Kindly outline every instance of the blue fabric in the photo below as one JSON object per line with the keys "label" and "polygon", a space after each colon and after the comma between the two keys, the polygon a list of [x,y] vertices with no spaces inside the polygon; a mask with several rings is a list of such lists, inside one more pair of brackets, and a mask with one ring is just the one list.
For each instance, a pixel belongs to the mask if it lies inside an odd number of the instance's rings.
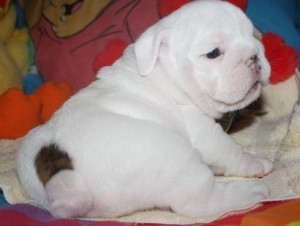
{"label": "blue fabric", "polygon": [[19,4],[18,1],[13,1],[16,11],[17,18],[16,23],[16,28],[20,29],[25,28],[26,28],[27,25],[26,24],[25,14],[23,10]]}
{"label": "blue fabric", "polygon": [[296,26],[299,14],[297,7],[298,1],[299,0],[249,0],[247,9],[246,13],[252,21],[257,28],[263,33],[270,32],[276,33],[283,37],[287,44],[292,46],[297,49],[298,53],[300,53],[300,32],[299,27]]}
{"label": "blue fabric", "polygon": [[24,93],[29,94],[35,93],[34,92],[35,90],[43,84],[43,80],[41,76],[37,74],[33,73],[28,73],[28,74],[24,76],[23,81],[23,89]]}
{"label": "blue fabric", "polygon": [[4,197],[4,196],[1,190],[0,191],[0,207],[7,206],[8,204],[8,203]]}

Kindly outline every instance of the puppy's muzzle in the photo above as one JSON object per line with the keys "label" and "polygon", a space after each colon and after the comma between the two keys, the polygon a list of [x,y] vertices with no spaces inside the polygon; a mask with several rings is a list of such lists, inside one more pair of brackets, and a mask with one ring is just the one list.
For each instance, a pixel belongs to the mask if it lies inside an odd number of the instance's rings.
{"label": "puppy's muzzle", "polygon": [[259,59],[257,55],[254,55],[252,56],[245,62],[246,64],[250,69],[253,75],[257,75],[256,76],[260,74],[261,68],[260,64],[259,63]]}

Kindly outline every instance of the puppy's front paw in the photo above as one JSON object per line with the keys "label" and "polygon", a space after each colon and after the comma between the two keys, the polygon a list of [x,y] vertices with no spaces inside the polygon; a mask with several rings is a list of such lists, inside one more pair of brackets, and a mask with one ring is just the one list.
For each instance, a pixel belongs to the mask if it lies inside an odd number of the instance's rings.
{"label": "puppy's front paw", "polygon": [[[257,157],[256,156],[255,160],[260,163],[260,171],[255,174],[254,173],[253,177],[261,177],[270,173],[271,171],[272,173],[273,167],[273,163],[269,160],[265,158]],[[253,170],[254,172],[255,173],[255,170]],[[251,172],[250,173],[251,175]]]}
{"label": "puppy's front paw", "polygon": [[237,163],[232,166],[226,173],[227,176],[234,176],[251,177],[255,177],[259,178],[270,173],[273,169],[273,165],[272,162],[265,158],[257,157],[255,157],[249,154],[245,153],[244,154],[244,155],[240,162]]}

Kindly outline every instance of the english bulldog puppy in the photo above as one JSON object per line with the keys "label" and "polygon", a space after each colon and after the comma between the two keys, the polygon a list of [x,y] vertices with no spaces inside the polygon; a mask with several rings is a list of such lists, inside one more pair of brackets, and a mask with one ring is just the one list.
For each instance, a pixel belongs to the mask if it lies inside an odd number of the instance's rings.
{"label": "english bulldog puppy", "polygon": [[[270,67],[265,57],[262,44],[253,37],[253,25],[240,9],[226,2],[215,0],[198,0],[184,6],[145,31],[136,42],[128,47],[121,58],[112,65],[99,71],[97,80],[74,96],[45,124],[34,129],[25,137],[17,155],[17,168],[21,183],[32,199],[49,209],[55,217],[116,217],[129,214],[135,211],[156,208],[167,208],[180,215],[193,218],[210,216],[224,213],[228,210],[235,210],[246,208],[268,196],[268,189],[262,181],[254,178],[265,176],[272,171],[272,163],[263,158],[253,156],[244,152],[242,147],[226,134],[215,120],[227,112],[243,108],[259,97],[262,87],[268,82]],[[247,177],[252,179],[223,182],[215,179],[216,173],[226,176]]]}

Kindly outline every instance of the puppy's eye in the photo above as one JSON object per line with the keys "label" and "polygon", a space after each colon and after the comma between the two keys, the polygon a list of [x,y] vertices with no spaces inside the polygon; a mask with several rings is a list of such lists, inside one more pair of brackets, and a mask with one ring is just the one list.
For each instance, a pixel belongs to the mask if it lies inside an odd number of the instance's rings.
{"label": "puppy's eye", "polygon": [[214,59],[221,55],[221,52],[219,48],[216,48],[210,52],[206,54],[206,57],[210,59]]}

